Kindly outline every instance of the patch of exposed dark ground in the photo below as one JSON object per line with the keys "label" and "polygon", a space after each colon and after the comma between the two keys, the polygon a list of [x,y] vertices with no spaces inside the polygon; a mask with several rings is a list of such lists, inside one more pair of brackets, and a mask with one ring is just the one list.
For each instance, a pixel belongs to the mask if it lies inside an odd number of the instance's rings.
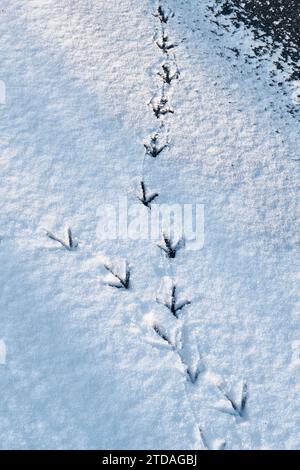
{"label": "patch of exposed dark ground", "polygon": [[[222,23],[222,18],[228,19],[237,30],[243,24],[251,29],[255,39],[260,41],[257,45],[253,47],[253,54],[258,60],[267,55],[272,56],[277,50],[281,49],[280,55],[274,60],[274,64],[278,72],[283,71],[288,71],[288,76],[284,79],[288,82],[300,80],[300,0],[246,0],[242,1],[234,0],[213,0],[208,8],[213,15],[213,23],[228,30],[226,25]],[[237,46],[234,51],[238,56],[240,52]],[[277,71],[272,71],[271,78],[275,77]],[[277,85],[282,86],[282,81],[277,80]],[[293,115],[296,110],[291,107],[290,111]]]}

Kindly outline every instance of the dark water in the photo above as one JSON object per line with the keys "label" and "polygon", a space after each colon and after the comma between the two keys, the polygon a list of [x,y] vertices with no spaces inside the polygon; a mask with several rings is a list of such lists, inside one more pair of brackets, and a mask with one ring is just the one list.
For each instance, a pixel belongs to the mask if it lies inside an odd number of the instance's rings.
{"label": "dark water", "polygon": [[226,16],[230,15],[233,23],[237,28],[242,23],[253,28],[255,36],[264,42],[264,37],[271,37],[274,43],[270,45],[267,40],[264,46],[257,47],[253,52],[258,56],[264,53],[269,49],[277,49],[281,44],[282,48],[282,54],[276,65],[278,69],[284,69],[284,64],[287,63],[292,67],[292,72],[288,80],[300,80],[300,0],[246,0],[242,1],[234,0],[214,0],[217,7],[216,17],[223,15]]}

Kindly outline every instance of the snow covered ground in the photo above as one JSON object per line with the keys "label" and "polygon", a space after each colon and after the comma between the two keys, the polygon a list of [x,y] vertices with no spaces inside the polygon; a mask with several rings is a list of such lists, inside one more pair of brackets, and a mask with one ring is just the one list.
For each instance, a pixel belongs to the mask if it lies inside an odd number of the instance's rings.
{"label": "snow covered ground", "polygon": [[[1,176],[0,195],[0,288],[0,447],[4,449],[198,449],[242,449],[299,449],[299,373],[300,369],[298,192],[299,162],[299,120],[286,109],[298,104],[292,89],[285,94],[268,84],[271,61],[258,69],[227,50],[236,42],[229,27],[226,33],[212,24],[211,0],[164,0],[162,6],[175,12],[165,25],[180,74],[164,91],[174,112],[156,119],[150,101],[161,93],[161,78],[157,75],[167,56],[155,43],[161,41],[161,21],[152,15],[158,7],[157,0],[2,0],[0,12],[0,79],[2,83],[0,153]],[[150,190],[159,194],[154,203],[205,204],[205,242],[202,250],[180,249],[175,259],[168,259],[152,240],[102,240],[99,234],[99,212],[104,204],[118,205],[119,198],[136,204],[142,178]],[[163,121],[169,145],[156,159],[145,154],[144,144]],[[130,267],[130,290],[110,287],[104,259],[120,274],[126,259]],[[177,318],[161,303],[170,293],[174,284],[179,300],[188,300]],[[68,225],[79,242],[78,248],[70,251],[46,236],[46,230],[65,240]],[[229,400],[240,405],[242,385],[247,385],[247,400],[241,418]],[[254,41],[250,29],[239,30],[239,43],[246,46]],[[153,326],[164,332],[172,345],[158,335]],[[177,337],[182,339],[180,355],[174,345]],[[191,382],[187,370],[200,374]],[[141,205],[146,218],[150,209]]]}

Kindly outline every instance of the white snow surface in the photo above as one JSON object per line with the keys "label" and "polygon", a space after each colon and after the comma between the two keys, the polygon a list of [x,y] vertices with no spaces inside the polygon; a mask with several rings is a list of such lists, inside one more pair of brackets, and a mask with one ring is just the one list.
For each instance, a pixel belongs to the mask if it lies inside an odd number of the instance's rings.
{"label": "white snow surface", "polygon": [[[178,45],[175,52],[180,74],[168,93],[175,113],[165,117],[171,146],[157,158],[145,157],[144,176],[150,189],[159,192],[159,203],[203,203],[205,207],[205,244],[201,251],[180,250],[175,260],[168,260],[152,241],[98,240],[96,232],[98,207],[105,203],[116,203],[121,196],[136,203],[136,189],[141,178],[144,155],[143,143],[159,125],[148,103],[161,87],[157,76],[163,56],[153,38],[159,31],[159,22],[152,14],[158,3],[153,0],[2,0],[0,14],[0,78],[6,86],[6,104],[0,104],[0,174],[0,264],[0,319],[0,448],[5,449],[201,449],[205,447],[220,448],[224,440],[228,449],[299,449],[299,373],[300,369],[298,193],[299,161],[299,122],[285,111],[284,100],[269,86],[267,73],[258,79],[253,65],[222,55],[222,39],[216,37],[205,14],[208,0],[165,0],[175,14],[167,24],[168,34]],[[192,368],[202,367],[196,384],[188,382],[184,367],[177,353],[152,330],[155,322],[174,339],[180,330],[186,347],[185,354]],[[127,259],[131,268],[131,288],[127,290],[107,286],[103,258],[116,265]],[[168,285],[170,275],[177,282],[179,299],[190,300],[177,321],[156,299]],[[245,418],[241,419],[226,412],[224,393],[239,394],[244,380],[249,388]],[[68,225],[80,243],[76,250],[69,251],[45,236],[46,229],[63,239]]]}

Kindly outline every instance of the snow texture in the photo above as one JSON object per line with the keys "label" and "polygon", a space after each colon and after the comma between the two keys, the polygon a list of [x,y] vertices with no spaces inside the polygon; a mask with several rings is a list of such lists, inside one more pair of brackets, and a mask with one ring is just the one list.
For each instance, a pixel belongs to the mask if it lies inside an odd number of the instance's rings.
{"label": "snow texture", "polygon": [[[0,109],[1,218],[0,223],[0,312],[0,448],[7,449],[299,449],[299,382],[300,360],[299,319],[299,239],[298,222],[299,120],[286,109],[295,104],[291,94],[269,86],[270,57],[257,72],[254,63],[227,51],[238,41],[244,47],[256,40],[247,25],[240,28],[237,37],[234,26],[216,27],[210,0],[167,0],[160,3],[172,11],[165,26],[172,49],[167,54],[156,43],[162,44],[160,19],[153,15],[159,6],[156,0],[2,0],[0,12],[0,77],[2,89]],[[103,204],[116,204],[120,197],[136,204],[142,179],[158,203],[203,203],[205,207],[205,245],[200,251],[181,249],[172,260],[150,240],[102,240],[97,237],[98,209]],[[166,59],[170,62],[171,84],[164,84],[169,112],[157,118],[153,111],[153,97],[160,97]],[[163,151],[154,158],[144,148],[164,121]],[[177,302],[188,301],[176,318],[160,299],[168,300],[175,284]],[[130,288],[116,288],[119,280],[105,268],[106,263],[123,279],[127,261],[130,268]],[[68,226],[77,243],[69,250]],[[48,231],[66,245],[47,237]],[[150,209],[141,204],[146,217]]]}

